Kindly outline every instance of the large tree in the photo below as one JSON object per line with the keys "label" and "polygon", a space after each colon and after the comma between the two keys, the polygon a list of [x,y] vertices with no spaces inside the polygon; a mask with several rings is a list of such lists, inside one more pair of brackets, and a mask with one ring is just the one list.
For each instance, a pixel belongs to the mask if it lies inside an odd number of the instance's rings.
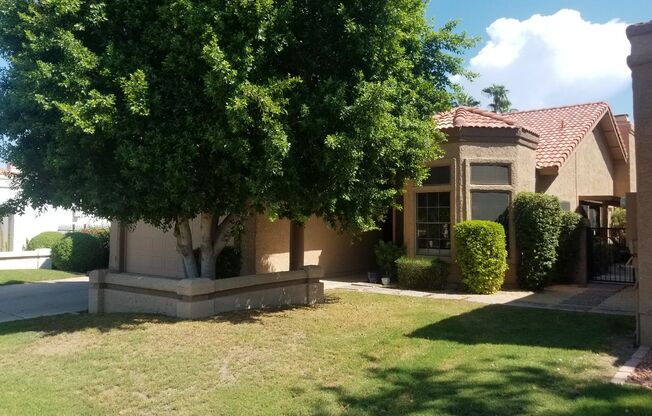
{"label": "large tree", "polygon": [[[10,63],[1,75],[0,133],[7,137],[6,157],[21,170],[14,181],[21,194],[4,208],[19,211],[23,206],[55,205],[129,223],[143,221],[165,229],[173,227],[188,277],[214,277],[215,261],[239,219],[253,211],[302,221],[314,213],[344,230],[362,231],[374,228],[409,179],[419,180],[425,175],[424,161],[439,156],[442,137],[431,121],[432,114],[450,104],[450,75],[464,74],[459,52],[474,43],[463,34],[454,34],[454,22],[436,32],[424,18],[425,4],[420,0],[323,1],[301,0],[110,0],[0,0],[0,52]],[[200,217],[201,261],[195,260],[190,220]]]}
{"label": "large tree", "polygon": [[483,89],[482,92],[488,97],[492,99],[492,101],[489,105],[493,112],[499,113],[503,113],[507,112],[512,111],[511,107],[511,103],[508,97],[509,92],[504,85],[493,84],[488,87]]}

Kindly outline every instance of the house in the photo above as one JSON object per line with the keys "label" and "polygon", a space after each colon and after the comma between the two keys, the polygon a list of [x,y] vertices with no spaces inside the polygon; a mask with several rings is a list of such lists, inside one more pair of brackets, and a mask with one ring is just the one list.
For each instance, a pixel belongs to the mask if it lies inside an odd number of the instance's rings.
{"label": "house", "polygon": [[[405,244],[409,256],[436,256],[452,262],[455,257],[455,245],[452,224],[466,220],[475,219],[496,221],[503,224],[507,233],[509,270],[506,276],[506,285],[515,285],[516,251],[513,218],[509,214],[509,207],[518,192],[538,192],[558,196],[563,209],[580,213],[588,219],[592,227],[608,227],[611,208],[622,204],[626,193],[636,189],[635,165],[630,155],[634,153],[634,131],[626,116],[614,116],[606,103],[594,103],[499,114],[476,108],[456,108],[435,117],[438,127],[448,135],[448,142],[444,144],[445,158],[429,163],[430,175],[420,187],[408,186],[404,199],[404,211],[395,213],[394,241]],[[453,268],[453,278],[458,272]]]}
{"label": "house", "polygon": [[[410,256],[436,256],[452,261],[456,252],[451,224],[468,219],[487,219],[503,222],[508,232],[511,271],[507,275],[507,284],[514,284],[515,244],[513,224],[508,209],[516,193],[524,191],[543,192],[556,195],[561,199],[564,209],[583,212],[595,226],[607,225],[610,207],[621,205],[624,194],[636,188],[630,156],[634,150],[633,130],[625,116],[614,116],[606,103],[587,104],[497,115],[477,108],[458,108],[436,116],[436,123],[448,136],[448,142],[444,144],[445,158],[429,163],[430,176],[420,187],[408,186],[404,198],[404,209],[393,213],[382,232],[368,233],[359,240],[353,240],[332,230],[321,220],[312,217],[305,225],[304,250],[304,265],[320,265],[327,276],[348,275],[374,269],[373,246],[381,238],[404,244]],[[123,272],[183,278],[184,272],[173,235],[141,223],[131,228],[114,229],[113,241],[118,239],[120,248],[112,251],[113,268]],[[290,223],[286,219],[272,222],[260,215],[251,219],[242,238],[243,275],[289,270]],[[193,222],[193,232],[198,234],[199,224]]]}
{"label": "house", "polygon": [[[64,232],[78,230],[92,226],[108,226],[108,222],[83,215],[75,211],[50,207],[42,211],[35,210],[27,206],[23,214],[9,215],[0,219],[0,252],[19,252],[25,250],[28,241],[39,233],[46,231],[57,231]],[[11,188],[11,174],[17,172],[12,165],[8,165],[0,171],[0,204],[16,196],[16,190]]]}

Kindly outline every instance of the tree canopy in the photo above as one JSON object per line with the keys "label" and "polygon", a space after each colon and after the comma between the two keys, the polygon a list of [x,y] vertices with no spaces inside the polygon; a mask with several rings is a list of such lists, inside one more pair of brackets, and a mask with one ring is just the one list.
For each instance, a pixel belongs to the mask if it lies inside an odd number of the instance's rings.
{"label": "tree canopy", "polygon": [[492,99],[492,101],[489,105],[492,110],[497,113],[503,113],[511,111],[515,111],[515,109],[511,109],[511,103],[508,97],[509,90],[507,90],[505,86],[501,85],[493,84],[491,86],[483,89],[482,92],[488,97]]}
{"label": "tree canopy", "polygon": [[[10,62],[0,75],[0,134],[7,136],[6,156],[21,172],[14,178],[20,196],[5,207],[16,211],[27,205],[38,207],[50,204],[128,223],[143,221],[163,228],[174,227],[188,277],[215,275],[209,265],[224,246],[224,237],[238,216],[254,211],[301,221],[314,213],[344,230],[362,231],[375,228],[408,180],[420,180],[425,174],[424,161],[439,157],[442,137],[431,121],[432,114],[446,109],[451,101],[451,75],[465,74],[459,53],[473,44],[472,38],[454,32],[454,21],[436,31],[425,18],[425,4],[420,0],[321,1],[303,0],[110,0],[0,0],[0,54]],[[193,244],[188,220],[201,217],[201,269],[192,255]]]}

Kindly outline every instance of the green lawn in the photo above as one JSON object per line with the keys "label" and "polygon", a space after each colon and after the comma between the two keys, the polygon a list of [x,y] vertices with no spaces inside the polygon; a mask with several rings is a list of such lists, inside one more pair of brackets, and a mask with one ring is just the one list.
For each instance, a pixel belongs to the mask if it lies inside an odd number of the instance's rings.
{"label": "green lawn", "polygon": [[105,316],[74,315],[0,324],[0,414],[15,415],[189,414],[254,415],[520,415],[652,415],[652,391],[607,383],[618,365],[632,353],[633,318],[628,317],[477,305],[460,301],[448,301],[332,291],[326,304],[317,307],[228,314],[209,320],[189,322],[146,316],[121,315]]}
{"label": "green lawn", "polygon": [[80,274],[48,269],[30,269],[28,270],[0,270],[0,286],[14,284],[20,284],[30,282],[64,279],[74,277],[80,276]]}

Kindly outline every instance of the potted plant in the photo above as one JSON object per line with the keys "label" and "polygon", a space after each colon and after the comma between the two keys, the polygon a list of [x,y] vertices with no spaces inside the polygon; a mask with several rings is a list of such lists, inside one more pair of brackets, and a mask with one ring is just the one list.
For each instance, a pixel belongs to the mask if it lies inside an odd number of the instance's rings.
{"label": "potted plant", "polygon": [[405,250],[404,247],[398,246],[392,242],[379,241],[374,250],[377,264],[381,272],[381,280],[383,285],[390,285],[392,278],[396,276],[396,260],[405,254]]}
{"label": "potted plant", "polygon": [[369,283],[378,283],[380,278],[380,276],[378,272],[372,271],[373,272],[368,272],[368,279]]}

